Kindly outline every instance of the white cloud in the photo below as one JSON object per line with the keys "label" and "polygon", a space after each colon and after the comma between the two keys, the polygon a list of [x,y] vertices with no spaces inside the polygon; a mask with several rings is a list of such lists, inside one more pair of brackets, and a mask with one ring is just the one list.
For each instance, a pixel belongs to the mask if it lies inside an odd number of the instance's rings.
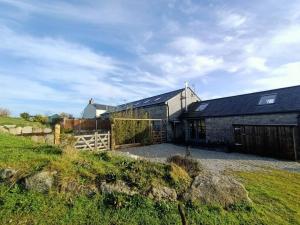
{"label": "white cloud", "polygon": [[266,66],[266,59],[259,57],[249,57],[246,61],[246,66],[244,66],[248,69],[253,69],[264,72],[266,72],[270,69]]}
{"label": "white cloud", "polygon": [[86,1],[85,4],[74,4],[63,2],[55,2],[55,4],[52,2],[40,1],[30,0],[32,1],[25,0],[21,1],[15,0],[0,0],[0,2],[13,6],[23,11],[23,12],[41,14],[45,15],[45,14],[62,18],[72,20],[97,24],[126,24],[139,23],[143,20],[136,20],[137,13],[140,17],[144,14],[139,14],[139,10],[134,11],[130,10],[133,5],[138,6],[138,4],[122,4],[121,2],[113,1],[101,2],[101,3],[93,1]]}
{"label": "white cloud", "polygon": [[[162,76],[155,76],[149,73],[127,64],[122,63],[112,57],[104,55],[82,45],[66,41],[61,39],[47,38],[40,38],[15,32],[5,27],[0,27],[1,32],[0,41],[0,51],[1,55],[19,62],[18,68],[9,68],[9,75],[3,74],[0,76],[1,82],[5,87],[1,88],[0,94],[2,99],[17,99],[26,101],[31,100],[44,100],[56,102],[70,102],[67,104],[76,104],[84,102],[91,97],[101,100],[101,103],[108,104],[118,104],[120,100],[126,96],[127,100],[139,98],[142,94],[148,93],[149,94],[154,93],[156,89],[164,87],[174,87],[174,83],[169,82]],[[26,78],[21,78],[23,74],[26,74]],[[78,115],[79,111],[72,113]],[[154,84],[157,88],[151,88]]]}
{"label": "white cloud", "polygon": [[60,39],[46,38],[35,38],[31,36],[26,35],[18,34],[9,29],[4,27],[0,27],[0,31],[2,35],[0,37],[0,50],[4,51],[8,54],[13,55],[19,58],[27,58],[33,59],[37,61],[41,61],[41,60],[54,63],[54,62],[58,63],[71,64],[79,66],[101,70],[110,70],[115,69],[116,62],[109,57],[98,54],[94,52],[90,49],[80,45],[72,43],[70,43]]}
{"label": "white cloud", "polygon": [[247,19],[248,18],[237,13],[228,12],[222,11],[223,12],[219,12],[219,25],[225,28],[237,28],[241,26],[246,22]]}
{"label": "white cloud", "polygon": [[274,45],[281,45],[296,44],[300,44],[300,25],[293,24],[293,25],[287,27],[279,30],[277,31],[271,41],[271,44]]}
{"label": "white cloud", "polygon": [[290,86],[299,85],[300,83],[300,78],[299,74],[300,68],[300,61],[298,62],[288,63],[280,66],[272,71],[271,73],[261,78],[259,78],[254,82],[256,85],[260,85],[264,87],[265,88],[276,88]]}
{"label": "white cloud", "polygon": [[171,77],[175,80],[185,79],[199,77],[205,75],[210,72],[215,70],[222,69],[223,65],[223,59],[211,56],[199,55],[195,54],[185,55],[176,55],[157,53],[159,54],[154,54],[146,56],[147,62],[153,66],[157,67],[157,65],[160,69],[161,74],[165,74],[166,76]]}
{"label": "white cloud", "polygon": [[196,53],[202,51],[206,48],[206,44],[195,38],[186,36],[182,36],[184,37],[179,37],[177,38],[168,45],[170,46],[168,47],[173,48],[178,51],[184,53]]}

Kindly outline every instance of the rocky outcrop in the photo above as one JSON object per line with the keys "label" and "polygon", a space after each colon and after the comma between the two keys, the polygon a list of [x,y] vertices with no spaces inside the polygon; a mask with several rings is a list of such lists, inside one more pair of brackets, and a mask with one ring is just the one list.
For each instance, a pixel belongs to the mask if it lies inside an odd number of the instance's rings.
{"label": "rocky outcrop", "polygon": [[227,175],[216,174],[208,172],[204,172],[206,173],[202,173],[195,177],[190,188],[188,190],[182,197],[186,200],[199,201],[205,204],[217,204],[222,206],[226,208],[232,205],[240,203],[250,203],[251,201],[248,196],[247,192],[243,185],[233,178]]}
{"label": "rocky outcrop", "polygon": [[9,180],[10,179],[18,172],[16,170],[9,168],[5,168],[7,169],[0,169],[0,182]]}
{"label": "rocky outcrop", "polygon": [[112,183],[108,183],[104,181],[100,183],[99,188],[102,193],[105,194],[107,193],[110,194],[114,192],[126,194],[131,196],[137,194],[137,192],[132,190],[122,181],[117,180],[117,181]]}
{"label": "rocky outcrop", "polygon": [[33,190],[42,193],[48,193],[52,187],[54,183],[54,176],[58,173],[55,171],[51,172],[47,171],[43,171],[33,175],[26,178],[25,179],[25,188],[28,190]]}
{"label": "rocky outcrop", "polygon": [[177,194],[175,190],[167,187],[152,187],[150,191],[148,196],[158,201],[164,200],[171,201],[176,201],[177,199]]}

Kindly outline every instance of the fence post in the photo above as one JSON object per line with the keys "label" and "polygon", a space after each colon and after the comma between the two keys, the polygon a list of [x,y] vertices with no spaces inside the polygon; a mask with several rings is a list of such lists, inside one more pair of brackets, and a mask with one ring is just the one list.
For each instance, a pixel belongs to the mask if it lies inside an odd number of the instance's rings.
{"label": "fence post", "polygon": [[111,134],[110,136],[110,131],[108,131],[107,136],[108,134],[107,140],[108,138],[107,142],[108,140],[108,145],[107,143],[108,149],[106,150],[110,150],[111,146],[110,145],[111,143],[110,142]]}
{"label": "fence post", "polygon": [[115,150],[115,135],[114,124],[111,124],[111,150]]}
{"label": "fence post", "polygon": [[98,148],[98,134],[96,130],[95,135],[95,144],[94,149],[97,150]]}
{"label": "fence post", "polygon": [[60,124],[56,124],[54,130],[54,144],[58,145],[59,143],[60,145],[60,132],[61,128],[60,130]]}

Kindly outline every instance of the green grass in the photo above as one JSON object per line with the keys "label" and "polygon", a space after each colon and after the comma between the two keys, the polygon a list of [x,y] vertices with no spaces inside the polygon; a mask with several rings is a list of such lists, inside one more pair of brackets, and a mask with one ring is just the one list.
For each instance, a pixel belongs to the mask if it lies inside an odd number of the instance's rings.
{"label": "green grass", "polygon": [[[49,194],[43,194],[24,190],[21,184],[11,185],[3,183],[0,186],[0,224],[133,224],[181,224],[176,202],[156,202],[141,195],[129,196],[118,194],[88,196],[80,192],[61,192],[55,186]],[[137,161],[105,153],[98,154],[78,152],[70,149],[63,152],[56,147],[33,143],[28,139],[0,133],[0,169],[10,167],[18,170],[26,175],[42,170],[56,170],[59,174],[58,185],[63,185],[70,181],[75,181],[81,185],[88,186],[94,184],[98,179],[115,180],[122,180],[141,193],[145,192],[152,185],[163,185],[176,189],[179,193],[188,178],[183,180],[179,179],[180,173],[184,177],[188,175],[179,169],[163,164]],[[226,210],[218,206],[210,206],[202,205],[196,202],[181,202],[189,224],[296,224],[300,224],[300,174],[283,171],[260,171],[256,172],[246,172],[234,174],[242,181],[249,192],[250,197],[253,201],[253,205],[236,205]]]}
{"label": "green grass", "polygon": [[0,116],[0,125],[14,125],[24,127],[24,126],[41,127],[46,127],[46,126],[38,122],[34,122],[25,120],[23,118],[17,117],[6,117]]}
{"label": "green grass", "polygon": [[274,171],[240,173],[239,175],[242,179],[246,186],[246,187],[250,194],[250,197],[256,205],[257,213],[262,220],[266,224],[300,224],[300,173],[291,173],[286,171],[272,170]]}

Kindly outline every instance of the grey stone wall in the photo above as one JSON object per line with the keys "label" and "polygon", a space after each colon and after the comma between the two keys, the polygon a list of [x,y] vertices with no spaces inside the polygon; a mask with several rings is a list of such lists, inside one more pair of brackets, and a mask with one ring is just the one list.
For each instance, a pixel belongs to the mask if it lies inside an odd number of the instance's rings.
{"label": "grey stone wall", "polygon": [[[207,118],[205,119],[206,129],[206,142],[217,143],[233,143],[234,141],[233,128],[232,124],[248,124],[255,125],[274,124],[272,125],[279,124],[297,124],[297,120],[298,114],[296,113],[291,113],[289,114],[269,114],[263,115],[243,116],[221,117]],[[185,127],[185,131],[188,135],[188,125],[186,122]],[[190,140],[187,134],[186,136],[186,140]]]}
{"label": "grey stone wall", "polygon": [[153,105],[155,106],[146,107],[141,109],[143,110],[148,113],[149,113],[149,117],[152,119],[167,119],[167,106],[165,105]]}
{"label": "grey stone wall", "polygon": [[[178,120],[178,118],[185,110],[185,91],[183,91],[171,99],[167,102],[169,109],[169,118],[171,121],[174,120]],[[200,101],[199,97],[192,92],[188,87],[187,92],[187,106],[188,106],[192,103],[198,101]]]}
{"label": "grey stone wall", "polygon": [[14,135],[21,136],[26,136],[30,137],[33,141],[41,143],[54,144],[54,134],[52,129],[50,128],[40,128],[28,126],[24,127],[18,127],[15,125],[2,125],[4,126],[0,126],[0,132],[7,133]]}
{"label": "grey stone wall", "polygon": [[232,124],[250,124],[254,125],[273,124],[297,124],[297,114],[268,114],[270,115],[265,115],[243,116],[226,117],[218,118],[209,118],[205,119],[206,129],[206,142],[223,142],[228,143],[226,142],[232,143],[234,142],[233,129]]}

